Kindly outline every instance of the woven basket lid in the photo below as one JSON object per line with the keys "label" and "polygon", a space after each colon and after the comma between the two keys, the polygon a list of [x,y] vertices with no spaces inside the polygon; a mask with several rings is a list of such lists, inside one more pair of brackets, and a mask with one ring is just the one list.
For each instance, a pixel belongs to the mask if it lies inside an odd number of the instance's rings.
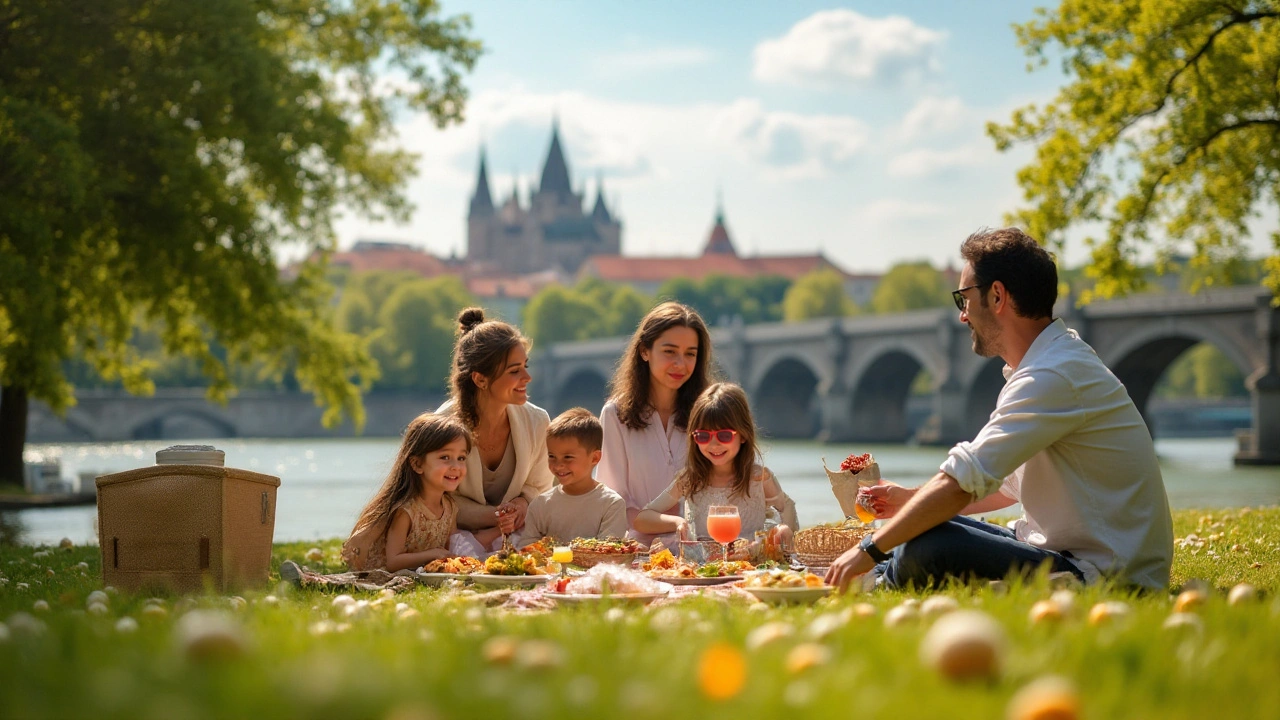
{"label": "woven basket lid", "polygon": [[156,465],[174,464],[181,465],[201,465],[224,466],[225,462],[225,453],[210,445],[174,445],[156,452]]}

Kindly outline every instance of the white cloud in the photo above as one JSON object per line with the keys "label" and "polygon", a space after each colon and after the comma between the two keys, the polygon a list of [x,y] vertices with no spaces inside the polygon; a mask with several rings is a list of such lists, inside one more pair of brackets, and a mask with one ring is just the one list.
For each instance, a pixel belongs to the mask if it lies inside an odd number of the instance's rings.
{"label": "white cloud", "polygon": [[953,169],[979,165],[995,156],[997,152],[991,145],[967,144],[953,149],[938,150],[927,148],[917,148],[897,155],[889,163],[887,171],[891,177],[916,178],[937,175]]}
{"label": "white cloud", "polygon": [[972,121],[972,113],[959,97],[946,97],[926,96],[919,99],[914,107],[903,117],[898,134],[900,140],[909,142],[928,136],[946,135],[954,132]]}
{"label": "white cloud", "polygon": [[762,82],[794,83],[827,87],[840,87],[872,81],[887,84],[915,81],[939,69],[938,54],[947,33],[922,27],[902,16],[890,16],[878,19],[866,17],[854,11],[841,9],[818,12],[796,24],[782,37],[761,41],[754,50],[754,77]]}
{"label": "white cloud", "polygon": [[715,56],[711,49],[695,46],[670,46],[618,51],[602,56],[596,66],[596,74],[601,75],[612,75],[622,73],[634,73],[657,72],[700,66],[709,63]]}
{"label": "white cloud", "polygon": [[718,112],[714,124],[714,131],[718,139],[746,158],[773,168],[786,177],[806,177],[819,176],[848,165],[864,147],[868,138],[868,129],[862,121],[849,116],[813,115],[766,111],[757,99],[740,99]]}

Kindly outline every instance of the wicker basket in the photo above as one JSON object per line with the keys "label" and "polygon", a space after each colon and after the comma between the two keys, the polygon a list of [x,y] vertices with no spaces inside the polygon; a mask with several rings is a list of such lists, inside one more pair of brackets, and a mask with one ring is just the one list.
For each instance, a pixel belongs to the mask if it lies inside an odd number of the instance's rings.
{"label": "wicker basket", "polygon": [[880,471],[878,463],[873,462],[861,471],[856,474],[846,470],[832,471],[826,467],[825,458],[823,458],[823,466],[830,481],[833,493],[846,517],[855,517],[857,502],[858,491],[860,487],[868,487],[876,485],[880,479]]}
{"label": "wicker basket", "polygon": [[870,525],[861,527],[836,528],[823,526],[812,527],[799,531],[794,537],[795,556],[804,564],[810,566],[826,566],[842,554],[857,545],[865,535],[874,530]]}
{"label": "wicker basket", "polygon": [[588,568],[601,563],[608,563],[617,564],[629,567],[636,557],[636,553],[597,553],[578,550],[574,550],[572,564]]}
{"label": "wicker basket", "polygon": [[99,530],[104,584],[134,591],[152,588],[183,592],[203,591],[207,584],[219,592],[267,584],[276,512],[276,493],[281,481],[277,477],[219,466],[163,464],[97,477]]}

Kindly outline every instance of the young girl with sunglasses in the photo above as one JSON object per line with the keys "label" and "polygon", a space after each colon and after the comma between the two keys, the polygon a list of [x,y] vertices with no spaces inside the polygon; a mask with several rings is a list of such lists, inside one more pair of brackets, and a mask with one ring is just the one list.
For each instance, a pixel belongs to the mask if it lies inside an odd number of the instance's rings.
{"label": "young girl with sunglasses", "polygon": [[[777,509],[783,517],[776,540],[785,546],[798,525],[794,502],[783,492],[774,474],[761,464],[754,424],[746,395],[740,386],[730,383],[715,383],[708,387],[695,402],[689,415],[690,443],[686,464],[666,490],[646,506],[637,516],[634,523],[637,530],[652,534],[678,532],[682,539],[708,539],[707,519],[710,506],[733,505],[737,507],[741,521],[740,537],[750,539],[764,529],[767,506]],[[682,500],[684,504],[683,516],[663,514]]]}

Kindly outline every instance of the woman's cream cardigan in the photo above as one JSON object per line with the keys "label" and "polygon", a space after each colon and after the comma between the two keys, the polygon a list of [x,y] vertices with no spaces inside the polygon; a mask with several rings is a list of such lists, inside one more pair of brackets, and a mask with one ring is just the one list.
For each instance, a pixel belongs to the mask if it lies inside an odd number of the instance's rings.
{"label": "woman's cream cardigan", "polygon": [[[550,421],[547,411],[527,401],[524,405],[510,404],[506,406],[516,461],[514,473],[501,502],[507,502],[521,494],[529,501],[553,487],[553,476],[549,469],[547,459],[546,431]],[[496,524],[495,508],[488,505],[484,496],[482,465],[478,445],[473,444],[466,466],[467,474],[457,489],[451,493],[458,506],[457,525],[463,530],[475,530],[492,527]],[[437,409],[438,414],[454,413],[454,405],[451,399]]]}

